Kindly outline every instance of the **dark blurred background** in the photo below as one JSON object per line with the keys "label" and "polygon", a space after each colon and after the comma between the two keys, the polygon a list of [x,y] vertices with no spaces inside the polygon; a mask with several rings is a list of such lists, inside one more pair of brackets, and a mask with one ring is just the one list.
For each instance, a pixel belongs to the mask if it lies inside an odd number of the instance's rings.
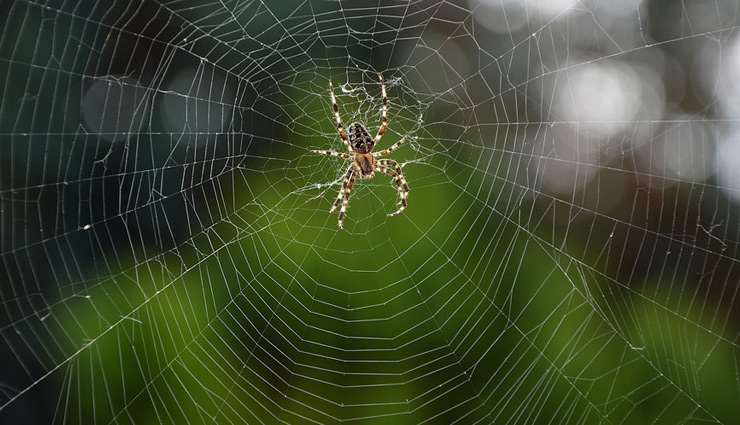
{"label": "dark blurred background", "polygon": [[[0,423],[518,423],[736,423],[740,422],[739,327],[740,71],[739,9],[736,1],[457,0],[449,1],[0,1],[0,361]],[[408,142],[388,156],[402,164],[410,189],[408,210],[391,218],[398,195],[388,175],[356,182],[342,231],[330,209],[349,163],[341,159],[309,154],[311,149],[345,149],[335,127],[328,87],[332,80],[345,127],[356,121],[377,132],[382,102],[378,73],[386,79],[390,124],[379,146],[384,149],[406,135]]]}

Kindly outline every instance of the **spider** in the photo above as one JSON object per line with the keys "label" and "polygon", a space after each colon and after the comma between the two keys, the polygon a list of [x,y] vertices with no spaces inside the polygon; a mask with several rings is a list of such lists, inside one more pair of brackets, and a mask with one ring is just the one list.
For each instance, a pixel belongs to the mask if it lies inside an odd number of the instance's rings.
{"label": "spider", "polygon": [[329,82],[330,94],[339,134],[347,148],[349,153],[338,152],[330,150],[310,150],[313,153],[344,158],[352,162],[344,176],[342,186],[330,212],[334,212],[341,203],[338,221],[339,228],[343,228],[343,221],[349,202],[351,190],[358,175],[363,179],[373,178],[375,170],[389,175],[395,179],[400,200],[396,205],[400,208],[386,216],[394,216],[402,212],[407,206],[407,199],[409,188],[402,171],[401,167],[395,160],[375,158],[386,155],[396,149],[404,143],[407,136],[405,136],[389,148],[378,152],[372,152],[374,147],[380,140],[386,129],[387,123],[387,97],[385,85],[381,74],[378,74],[383,98],[382,113],[382,123],[374,140],[361,123],[355,122],[348,127],[348,136],[344,130],[331,81]]}

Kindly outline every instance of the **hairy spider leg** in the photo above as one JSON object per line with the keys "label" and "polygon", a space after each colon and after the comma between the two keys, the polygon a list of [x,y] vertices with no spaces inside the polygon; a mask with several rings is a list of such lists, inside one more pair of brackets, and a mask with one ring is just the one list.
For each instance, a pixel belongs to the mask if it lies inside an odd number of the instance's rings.
{"label": "hairy spider leg", "polygon": [[350,165],[349,170],[345,173],[342,186],[334,203],[329,212],[334,212],[339,205],[345,197],[345,191],[348,185],[350,179],[352,178],[355,171],[354,165]]}
{"label": "hairy spider leg", "polygon": [[400,166],[396,161],[388,159],[382,159],[377,161],[377,165],[376,168],[380,171],[389,175],[395,178],[396,183],[400,200],[396,205],[400,208],[392,213],[386,215],[388,216],[393,216],[402,212],[407,206],[407,197],[409,192],[409,188]]}
{"label": "hairy spider leg", "polygon": [[406,140],[407,136],[404,136],[403,138],[396,143],[390,147],[384,150],[372,153],[373,157],[378,157],[386,155],[390,153],[396,149],[403,144]]}
{"label": "hairy spider leg", "polygon": [[[354,171],[355,171],[353,166],[348,173],[350,177],[348,180],[345,176],[345,182],[344,182],[342,190],[340,190],[340,197],[343,191],[344,196],[338,219],[338,226],[340,229],[343,228],[343,219],[346,213],[348,207],[350,196],[350,192],[355,182],[356,175]],[[337,206],[335,202],[335,206],[333,209]]]}
{"label": "hairy spider leg", "polygon": [[386,90],[384,82],[382,75],[378,72],[378,76],[381,83],[381,88],[383,100],[382,113],[382,124],[374,140],[375,144],[379,142],[382,136],[385,131],[387,124],[387,114],[388,104]]}
{"label": "hairy spider leg", "polygon": [[353,157],[352,156],[346,153],[342,153],[330,150],[311,150],[310,152],[312,153],[330,156],[338,157],[346,159],[350,159]]}
{"label": "hairy spider leg", "polygon": [[349,152],[351,153],[352,149],[347,138],[347,136],[343,128],[343,126],[335,96],[331,79],[329,83],[331,99],[333,107],[333,111],[336,119],[338,132]]}

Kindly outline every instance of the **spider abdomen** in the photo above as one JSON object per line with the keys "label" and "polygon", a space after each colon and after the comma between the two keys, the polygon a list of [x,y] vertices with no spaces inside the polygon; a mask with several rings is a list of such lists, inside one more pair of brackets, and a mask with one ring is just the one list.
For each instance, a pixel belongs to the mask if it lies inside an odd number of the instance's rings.
{"label": "spider abdomen", "polygon": [[362,124],[355,122],[350,125],[348,131],[349,131],[348,136],[349,142],[354,152],[362,154],[366,154],[371,152],[375,144],[374,140],[367,131]]}

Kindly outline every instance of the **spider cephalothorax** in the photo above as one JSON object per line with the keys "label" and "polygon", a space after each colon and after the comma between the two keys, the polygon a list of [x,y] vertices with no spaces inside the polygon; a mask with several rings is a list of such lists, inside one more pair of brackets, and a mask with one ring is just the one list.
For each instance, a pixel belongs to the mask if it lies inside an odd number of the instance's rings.
{"label": "spider cephalothorax", "polygon": [[329,150],[312,150],[313,153],[339,157],[353,161],[344,177],[342,187],[330,211],[332,212],[341,204],[338,222],[339,227],[342,228],[344,215],[348,206],[351,190],[358,174],[364,179],[373,177],[376,170],[389,175],[395,179],[400,200],[397,204],[399,208],[387,216],[391,216],[401,213],[407,206],[407,199],[409,188],[404,176],[400,165],[395,161],[388,159],[375,159],[393,151],[406,141],[405,136],[389,148],[378,152],[372,152],[373,148],[381,138],[387,126],[387,98],[385,85],[382,76],[378,74],[380,80],[383,99],[382,116],[382,124],[375,138],[372,138],[363,125],[356,122],[351,124],[348,129],[348,136],[344,131],[331,81],[329,82],[332,104],[338,131],[349,153],[342,153]]}

